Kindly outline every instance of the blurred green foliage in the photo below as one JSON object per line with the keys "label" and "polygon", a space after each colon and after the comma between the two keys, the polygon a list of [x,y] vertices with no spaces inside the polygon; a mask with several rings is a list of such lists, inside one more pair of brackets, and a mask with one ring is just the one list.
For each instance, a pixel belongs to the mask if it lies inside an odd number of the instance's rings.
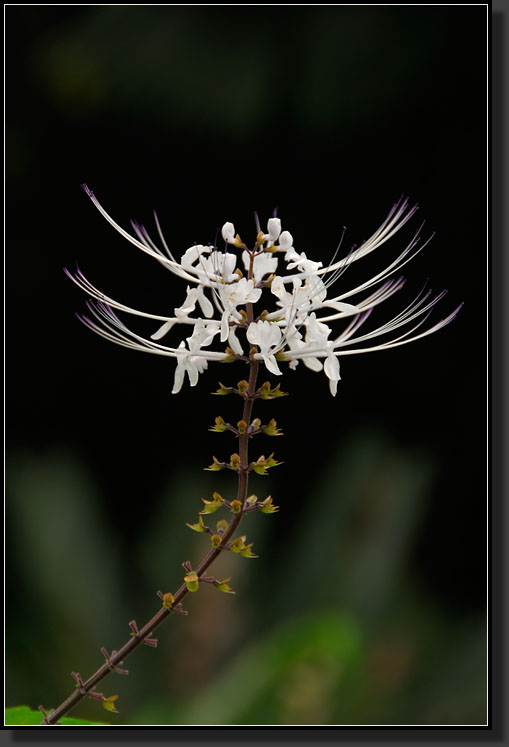
{"label": "blurred green foliage", "polygon": [[[159,648],[139,650],[129,661],[130,677],[110,677],[105,684],[105,694],[120,693],[118,724],[179,724],[482,724],[485,719],[485,620],[460,617],[436,605],[412,570],[412,542],[424,515],[436,471],[430,455],[391,444],[382,432],[360,431],[319,472],[310,496],[291,508],[296,496],[280,495],[281,512],[273,516],[256,515],[244,529],[262,557],[252,562],[225,553],[213,569],[218,577],[232,576],[237,596],[222,595],[209,586],[186,600],[189,618],[174,617],[158,631]],[[156,590],[174,590],[180,581],[180,563],[185,559],[197,560],[205,551],[204,539],[183,526],[199,510],[200,496],[209,494],[214,476],[175,472],[137,542],[122,551],[114,526],[105,526],[100,517],[101,498],[80,462],[64,450],[38,457],[12,458],[8,484],[13,585],[32,577],[31,588],[16,588],[20,603],[12,612],[7,662],[9,703],[23,699],[55,707],[73,688],[65,672],[78,670],[86,677],[100,664],[98,647],[117,648],[128,638],[127,621],[136,614],[142,622],[157,609]],[[79,709],[87,719],[97,717],[97,704],[86,703]],[[290,531],[283,530],[290,513],[298,515]],[[23,610],[36,610],[36,625],[32,614],[24,617]]]}

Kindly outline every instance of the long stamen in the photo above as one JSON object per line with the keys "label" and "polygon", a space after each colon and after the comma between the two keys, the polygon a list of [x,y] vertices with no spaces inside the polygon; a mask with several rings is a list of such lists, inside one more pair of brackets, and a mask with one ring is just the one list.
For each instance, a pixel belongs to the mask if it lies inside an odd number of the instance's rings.
{"label": "long stamen", "polygon": [[[327,358],[325,372],[332,382],[337,382],[338,371],[330,362],[330,354],[342,355],[386,349],[418,339],[439,330],[455,317],[459,309],[427,330],[418,333],[446,291],[434,295],[425,286],[402,310],[388,321],[361,335],[359,331],[370,317],[374,307],[384,303],[404,286],[404,277],[391,278],[427,246],[433,235],[421,243],[422,222],[402,252],[382,270],[355,287],[327,299],[327,293],[353,263],[373,252],[396,234],[415,214],[418,205],[410,207],[407,198],[401,197],[393,206],[379,228],[359,246],[353,245],[346,256],[338,259],[345,236],[345,228],[326,268],[287,245],[288,264],[293,264],[299,271],[278,276],[284,292],[278,293],[277,307],[255,322],[248,314],[248,331],[253,323],[260,325],[255,335],[260,335],[265,363],[270,370],[280,373],[273,356],[285,349],[288,361],[307,360],[310,368],[320,370],[318,359]],[[75,273],[64,271],[92,300],[88,304],[89,316],[80,315],[79,319],[92,330],[106,339],[128,348],[179,358],[177,381],[185,369],[193,386],[208,360],[225,360],[225,352],[202,351],[219,333],[222,342],[233,334],[244,318],[236,308],[247,303],[252,310],[252,302],[268,285],[262,281],[246,286],[246,281],[234,273],[235,263],[226,243],[222,252],[214,245],[190,247],[179,264],[166,244],[156,212],[154,218],[162,249],[151,237],[143,224],[131,220],[134,235],[129,234],[107,214],[88,187],[83,187],[98,210],[115,229],[135,246],[151,256],[176,275],[199,286],[198,291],[189,288],[183,305],[175,309],[174,317],[143,312],[114,300],[93,285],[77,267]],[[149,340],[128,328],[114,311],[164,323]],[[176,323],[194,327],[192,334],[178,348],[161,345],[157,343]],[[327,323],[349,318],[346,328],[334,336]],[[379,337],[387,340],[371,347],[363,347],[367,342]],[[192,316],[198,303],[207,318]],[[252,273],[252,257],[263,253],[263,246],[251,253],[250,278]],[[363,298],[354,305],[346,300],[362,294]],[[255,212],[257,236],[261,233],[259,217]],[[225,224],[223,230],[229,237],[233,224]],[[213,306],[205,293],[207,287],[211,292]],[[272,246],[273,241],[267,238],[265,248]],[[304,339],[301,333],[303,327],[308,328]],[[214,308],[220,319],[212,319]],[[331,384],[331,390],[334,395],[337,388]]]}

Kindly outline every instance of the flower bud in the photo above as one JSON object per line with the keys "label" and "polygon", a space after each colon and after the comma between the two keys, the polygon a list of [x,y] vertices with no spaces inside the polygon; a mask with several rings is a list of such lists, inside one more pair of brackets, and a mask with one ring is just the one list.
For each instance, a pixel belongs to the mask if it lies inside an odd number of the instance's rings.
{"label": "flower bud", "polygon": [[225,350],[226,358],[222,359],[221,363],[232,363],[236,361],[237,359],[237,355],[234,350],[230,347],[228,346]]}
{"label": "flower bud", "polygon": [[256,247],[260,247],[264,242],[265,240],[265,236],[262,231],[258,232],[256,239]]}
{"label": "flower bud", "polygon": [[220,546],[221,542],[221,536],[218,534],[213,534],[211,537],[211,544],[213,548],[217,548]]}
{"label": "flower bud", "polygon": [[223,238],[226,243],[239,247],[243,247],[244,245],[239,235],[235,233],[234,224],[230,222],[226,222],[223,226],[221,232]]}
{"label": "flower bud", "polygon": [[228,527],[228,523],[225,519],[221,519],[223,520],[218,521],[216,527],[218,533],[222,534],[225,532]]}
{"label": "flower bud", "polygon": [[277,240],[281,232],[281,220],[278,218],[269,218],[267,228],[269,233],[265,235],[265,238],[273,242]]}
{"label": "flower bud", "polygon": [[215,425],[210,427],[209,430],[215,432],[223,432],[227,430],[228,430],[228,426],[225,422],[223,418],[219,416],[215,418]]}
{"label": "flower bud", "polygon": [[235,236],[235,231],[234,224],[230,222],[226,222],[223,226],[221,232],[223,240],[228,243],[233,243]]}
{"label": "flower bud", "polygon": [[240,456],[236,453],[235,453],[231,455],[230,460],[230,465],[233,470],[238,470],[240,466],[241,462]]}
{"label": "flower bud", "polygon": [[242,508],[242,502],[239,500],[232,500],[230,504],[231,509],[234,514],[239,514]]}
{"label": "flower bud", "polygon": [[289,231],[285,230],[280,234],[279,239],[279,248],[283,251],[288,251],[293,245],[293,237]]}
{"label": "flower bud", "polygon": [[172,594],[168,592],[163,595],[163,605],[166,609],[170,609],[174,602],[174,598]]}

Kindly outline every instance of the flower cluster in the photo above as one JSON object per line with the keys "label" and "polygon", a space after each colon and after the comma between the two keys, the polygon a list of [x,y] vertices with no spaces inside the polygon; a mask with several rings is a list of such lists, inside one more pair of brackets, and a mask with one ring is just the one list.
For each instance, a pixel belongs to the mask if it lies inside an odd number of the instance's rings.
{"label": "flower cluster", "polygon": [[[86,191],[99,211],[122,236],[189,284],[184,302],[166,317],[140,311],[116,301],[97,289],[77,267],[75,274],[65,271],[77,285],[91,297],[88,306],[91,316],[78,315],[81,321],[104,338],[131,349],[175,358],[177,364],[172,392],[180,392],[186,372],[193,387],[210,361],[259,359],[273,375],[280,375],[282,363],[293,369],[301,362],[313,371],[323,371],[329,380],[330,391],[335,396],[340,375],[339,357],[388,349],[414,341],[437,331],[453,320],[460,307],[436,323],[422,328],[433,308],[446,292],[435,295],[426,287],[395,318],[367,332],[361,331],[374,308],[394,295],[406,282],[398,273],[427,243],[419,244],[419,228],[405,248],[387,267],[356,287],[328,296],[331,287],[352,263],[366,256],[389,240],[417,211],[404,199],[398,201],[377,231],[358,248],[324,266],[296,249],[290,232],[282,229],[280,218],[274,217],[268,221],[266,233],[259,231],[251,250],[242,240],[229,221],[222,226],[223,251],[212,245],[193,245],[177,260],[168,247],[155,215],[160,245],[153,241],[144,226],[132,221],[134,235],[126,231],[109,216],[86,185]],[[148,339],[129,329],[119,317],[117,311],[153,320],[158,326]],[[159,343],[177,324],[190,333],[176,348]],[[339,333],[333,331],[331,323],[342,323]],[[210,347],[218,343],[219,350]]]}

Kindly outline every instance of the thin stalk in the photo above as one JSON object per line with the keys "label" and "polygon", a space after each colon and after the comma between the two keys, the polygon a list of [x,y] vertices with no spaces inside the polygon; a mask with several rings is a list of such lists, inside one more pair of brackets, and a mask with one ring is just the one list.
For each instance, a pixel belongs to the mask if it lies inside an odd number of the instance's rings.
{"label": "thin stalk", "polygon": [[[95,690],[95,686],[122,664],[127,657],[146,640],[161,623],[172,614],[172,610],[162,607],[149,621],[116,652],[110,656],[106,662],[54,710],[47,715],[41,725],[55,725],[59,720],[77,706],[81,701]],[[248,494],[249,466],[248,446],[249,436],[247,431],[239,436],[239,447],[240,465],[238,471],[238,484],[237,499],[241,502],[243,507]],[[242,419],[248,424],[251,420],[253,404],[255,396],[259,362],[251,358],[248,388],[244,396],[244,402]],[[202,576],[222,551],[221,547],[211,549],[198,565],[195,570],[198,577]],[[234,514],[222,536],[221,543],[224,547],[240,524],[244,511],[244,507],[238,514]],[[174,595],[173,607],[179,604],[189,592],[184,582],[178,589]],[[252,305],[248,304],[248,316],[252,316]]]}

